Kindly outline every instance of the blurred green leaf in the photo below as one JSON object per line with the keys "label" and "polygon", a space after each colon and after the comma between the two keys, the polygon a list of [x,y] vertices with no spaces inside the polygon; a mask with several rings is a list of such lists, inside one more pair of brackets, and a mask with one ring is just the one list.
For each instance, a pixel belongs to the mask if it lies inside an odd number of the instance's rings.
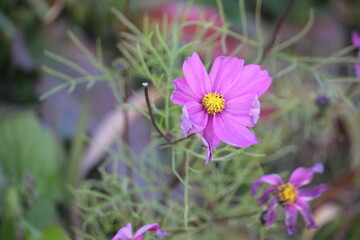
{"label": "blurred green leaf", "polygon": [[20,215],[21,213],[21,207],[17,190],[13,187],[10,187],[7,192],[6,200],[7,202],[7,206],[6,211],[8,215],[9,216],[13,218],[14,218]]}
{"label": "blurred green leaf", "polygon": [[13,186],[22,185],[26,173],[30,174],[34,178],[36,187],[40,190],[39,194],[44,195],[52,199],[60,196],[58,178],[59,180],[59,162],[55,139],[51,132],[41,125],[33,112],[29,111],[30,112],[20,113],[5,117],[0,120],[0,169],[8,186]]}
{"label": "blurred green leaf", "polygon": [[52,221],[50,220],[56,219],[56,213],[54,203],[49,199],[45,197],[36,202],[27,213],[27,219],[32,225],[34,227],[37,229],[43,229],[49,224],[49,220]]}
{"label": "blurred green leaf", "polygon": [[66,234],[63,229],[58,226],[54,225],[49,225],[44,231],[40,239],[38,240],[70,240],[70,238],[66,236]]}
{"label": "blurred green leaf", "polygon": [[4,32],[5,36],[9,39],[13,38],[15,34],[16,30],[14,25],[10,19],[1,11],[0,12],[0,30]]}
{"label": "blurred green leaf", "polygon": [[13,221],[9,219],[0,225],[0,236],[6,236],[6,240],[15,240],[16,238],[16,234],[15,225],[14,221]]}
{"label": "blurred green leaf", "polygon": [[57,220],[56,203],[61,200],[63,187],[59,181],[59,169],[60,165],[57,146],[54,136],[45,126],[43,126],[32,111],[27,111],[6,116],[0,119],[0,173],[1,177],[0,182],[2,188],[1,192],[5,194],[5,198],[0,198],[0,208],[5,208],[0,210],[0,221],[9,222],[7,226],[2,226],[1,232],[10,232],[5,234],[11,236],[11,230],[13,227],[17,233],[20,227],[25,234],[25,239],[32,239],[35,237],[39,237],[43,229]]}

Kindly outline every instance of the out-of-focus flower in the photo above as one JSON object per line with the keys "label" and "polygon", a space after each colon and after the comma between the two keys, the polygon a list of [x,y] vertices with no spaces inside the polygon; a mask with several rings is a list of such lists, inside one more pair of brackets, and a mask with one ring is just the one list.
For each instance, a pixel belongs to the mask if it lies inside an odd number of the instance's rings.
{"label": "out-of-focus flower", "polygon": [[143,238],[144,233],[148,231],[155,231],[156,233],[157,238],[162,238],[168,234],[165,231],[161,230],[159,224],[155,223],[153,224],[149,224],[142,227],[136,232],[134,236],[133,236],[132,232],[132,228],[131,223],[128,223],[125,227],[121,228],[117,233],[112,239],[113,240],[142,240]]}
{"label": "out-of-focus flower", "polygon": [[182,134],[185,138],[188,134],[200,132],[203,143],[207,149],[206,160],[205,164],[209,163],[212,157],[213,151],[220,143],[220,140],[232,145],[243,148],[258,143],[256,136],[246,127],[255,127],[260,113],[260,103],[258,99],[269,87],[272,82],[267,70],[261,70],[260,66],[252,64],[244,67],[244,60],[221,56],[217,57],[209,74],[207,72],[197,53],[196,52],[183,63],[183,73],[185,78],[177,78],[173,82],[175,88],[170,99],[174,104],[183,105],[181,121]]}
{"label": "out-of-focus flower", "polygon": [[321,94],[322,95],[318,95],[316,98],[316,103],[320,108],[324,108],[328,107],[330,103],[330,99],[327,95]]}
{"label": "out-of-focus flower", "polygon": [[319,163],[310,168],[304,168],[302,167],[298,168],[291,174],[288,182],[284,183],[278,174],[274,174],[264,175],[252,183],[251,188],[251,195],[255,195],[259,187],[260,187],[265,183],[276,186],[265,188],[262,195],[258,199],[259,206],[264,204],[269,201],[267,210],[262,214],[262,219],[267,227],[275,223],[276,219],[275,207],[280,203],[283,207],[286,215],[285,223],[288,234],[293,234],[295,231],[295,227],[297,220],[298,212],[300,212],[309,228],[316,228],[317,226],[313,219],[308,201],[309,201],[318,197],[327,189],[327,184],[322,184],[311,188],[303,189],[299,188],[310,183],[315,173],[323,173],[323,165]]}
{"label": "out-of-focus flower", "polygon": [[[357,32],[353,32],[352,35],[352,44],[357,47],[359,48],[358,55],[359,60],[360,58],[360,36]],[[360,77],[360,64],[356,63],[358,64],[354,64],[355,72],[356,76],[359,77]]]}
{"label": "out-of-focus flower", "polygon": [[[216,8],[199,4],[192,4],[188,7],[189,5],[185,3],[177,1],[170,1],[152,8],[148,11],[148,15],[152,23],[157,22],[162,27],[170,27],[170,24],[163,25],[163,19],[165,15],[169,22],[175,22],[179,24],[182,24],[186,22],[191,22],[202,21],[208,23],[212,23],[212,26],[220,28],[224,26],[224,24],[217,9]],[[202,24],[190,24],[182,28],[182,31],[180,32],[181,38],[184,42],[190,42],[195,40],[195,36],[202,32],[202,38],[196,40],[204,41],[205,39],[212,38],[214,43],[216,43],[212,51],[212,56],[217,56],[223,53],[220,45],[221,35],[218,31],[210,27],[206,29]],[[239,40],[227,35],[225,42],[228,52],[231,52],[240,44]],[[241,52],[241,56],[247,55],[248,49],[244,48]]]}

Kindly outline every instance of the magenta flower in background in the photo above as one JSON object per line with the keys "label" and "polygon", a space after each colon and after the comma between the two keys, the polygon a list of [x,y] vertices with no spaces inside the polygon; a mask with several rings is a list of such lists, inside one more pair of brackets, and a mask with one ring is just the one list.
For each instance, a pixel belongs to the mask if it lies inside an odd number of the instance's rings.
{"label": "magenta flower in background", "polygon": [[159,224],[155,223],[153,224],[149,224],[142,227],[136,232],[134,236],[133,236],[132,232],[132,228],[131,223],[128,223],[125,227],[121,228],[117,233],[112,239],[113,240],[142,240],[143,238],[144,233],[148,231],[155,231],[157,236],[157,238],[162,238],[168,234],[165,231],[161,230]]}
{"label": "magenta flower in background", "polygon": [[265,188],[262,195],[258,199],[259,206],[264,204],[269,201],[267,209],[262,216],[262,220],[264,220],[266,226],[269,226],[275,223],[276,219],[275,207],[280,203],[283,207],[286,215],[285,222],[288,234],[293,234],[295,231],[295,226],[297,222],[298,211],[300,212],[309,228],[316,228],[317,226],[313,219],[308,201],[309,201],[318,197],[327,189],[327,184],[322,184],[311,188],[303,189],[299,188],[310,183],[315,173],[323,173],[323,165],[319,163],[310,168],[304,168],[302,167],[298,168],[291,174],[288,182],[284,183],[283,182],[279,175],[275,174],[264,175],[252,183],[251,188],[251,195],[255,195],[259,187],[260,187],[265,183],[275,186],[271,187]]}
{"label": "magenta flower in background", "polygon": [[[360,58],[360,36],[357,32],[353,32],[352,35],[352,44],[357,47],[359,48],[358,55],[359,60]],[[356,63],[355,65],[354,63],[355,73],[358,78],[359,76],[360,78],[360,64]]]}
{"label": "magenta flower in background", "polygon": [[256,136],[246,127],[253,127],[256,125],[260,111],[260,103],[258,99],[269,87],[271,83],[271,78],[266,70],[261,70],[260,66],[253,64],[244,66],[244,61],[235,57],[228,57],[220,56],[216,58],[209,74],[207,72],[197,53],[196,52],[183,63],[183,73],[185,78],[178,78],[173,81],[174,89],[170,100],[175,104],[183,105],[181,121],[182,134],[185,138],[188,134],[200,132],[202,141],[207,150],[205,165],[209,163],[212,157],[213,151],[220,143],[220,140],[232,145],[243,148],[258,143]]}

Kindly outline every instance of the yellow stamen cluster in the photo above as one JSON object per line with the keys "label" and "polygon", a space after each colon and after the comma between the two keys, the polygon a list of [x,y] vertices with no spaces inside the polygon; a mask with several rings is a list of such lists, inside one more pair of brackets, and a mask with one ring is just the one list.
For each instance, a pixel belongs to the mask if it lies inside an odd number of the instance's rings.
{"label": "yellow stamen cluster", "polygon": [[297,192],[295,187],[290,183],[285,183],[278,187],[277,188],[278,192],[278,196],[279,200],[282,204],[290,204],[294,202],[297,197]]}
{"label": "yellow stamen cluster", "polygon": [[202,103],[207,112],[214,115],[224,110],[225,106],[225,100],[223,97],[223,95],[221,95],[215,92],[211,93],[209,93],[205,94],[202,100]]}

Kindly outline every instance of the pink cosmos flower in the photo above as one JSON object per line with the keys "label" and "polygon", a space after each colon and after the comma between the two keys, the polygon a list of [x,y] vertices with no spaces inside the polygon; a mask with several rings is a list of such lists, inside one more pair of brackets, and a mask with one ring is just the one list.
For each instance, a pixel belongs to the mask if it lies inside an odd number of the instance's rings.
{"label": "pink cosmos flower", "polygon": [[309,228],[316,228],[317,226],[313,219],[308,201],[309,201],[318,197],[327,189],[327,184],[322,184],[311,188],[303,189],[299,188],[310,183],[315,173],[323,173],[323,165],[319,163],[310,168],[304,168],[302,167],[298,168],[291,174],[288,182],[284,183],[283,182],[279,175],[275,174],[264,175],[252,183],[251,188],[251,195],[255,195],[259,187],[260,187],[265,183],[273,185],[276,187],[271,187],[265,188],[262,195],[258,199],[259,206],[265,204],[270,199],[267,210],[263,213],[262,218],[267,226],[273,225],[276,219],[275,207],[280,203],[283,207],[286,215],[285,222],[288,234],[294,234],[297,220],[298,212],[300,212]]}
{"label": "pink cosmos flower", "polygon": [[148,231],[156,231],[157,238],[162,238],[168,234],[165,231],[161,230],[159,224],[155,223],[153,224],[149,224],[142,227],[136,232],[134,236],[133,236],[132,232],[132,228],[131,223],[128,223],[125,227],[121,228],[117,233],[112,239],[113,240],[142,240],[143,238],[144,233]]}
{"label": "pink cosmos flower", "polygon": [[[360,36],[357,32],[353,32],[352,35],[352,44],[357,47],[359,48],[358,55],[359,60],[360,58]],[[359,77],[360,77],[360,64],[356,63],[358,64],[354,64],[355,72],[356,76]]]}
{"label": "pink cosmos flower", "polygon": [[213,151],[220,143],[220,140],[232,145],[243,148],[258,143],[256,136],[246,127],[253,127],[256,125],[260,111],[260,103],[258,99],[269,87],[271,83],[271,78],[266,70],[261,70],[260,66],[253,64],[244,66],[244,61],[235,57],[228,57],[220,56],[216,58],[209,74],[207,72],[197,53],[196,52],[183,63],[183,73],[185,78],[178,78],[173,80],[174,88],[171,99],[174,104],[183,105],[181,121],[181,127],[184,138],[189,134],[200,132],[202,141],[207,150],[205,164],[209,163],[212,157]]}

